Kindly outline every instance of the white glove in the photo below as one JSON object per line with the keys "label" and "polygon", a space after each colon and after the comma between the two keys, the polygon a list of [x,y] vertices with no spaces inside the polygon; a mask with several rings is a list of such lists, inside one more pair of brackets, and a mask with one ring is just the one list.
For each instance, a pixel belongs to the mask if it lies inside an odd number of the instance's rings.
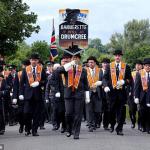
{"label": "white glove", "polygon": [[71,61],[71,62],[64,65],[64,67],[65,71],[66,71],[70,70],[73,65],[75,65],[75,61]]}
{"label": "white glove", "polygon": [[13,94],[14,93],[10,93],[11,98]]}
{"label": "white glove", "polygon": [[124,80],[121,80],[117,81],[117,86],[119,86],[119,87],[125,84],[125,81]]}
{"label": "white glove", "polygon": [[147,105],[147,107],[150,107],[150,104],[149,103],[145,105]]}
{"label": "white glove", "polygon": [[45,102],[48,103],[49,103],[49,100],[46,99]]}
{"label": "white glove", "polygon": [[90,103],[90,95],[89,91],[86,91],[85,94],[85,100],[86,104]]}
{"label": "white glove", "polygon": [[17,103],[17,99],[13,99],[12,102],[12,104],[16,105]]}
{"label": "white glove", "polygon": [[31,87],[35,87],[39,86],[39,82],[37,80],[35,83],[34,81],[31,85]]}
{"label": "white glove", "polygon": [[60,98],[60,92],[57,92],[55,95],[55,97]]}
{"label": "white glove", "polygon": [[135,98],[134,100],[135,104],[139,104],[139,98]]}
{"label": "white glove", "polygon": [[102,85],[102,81],[98,81],[93,84],[96,86],[101,86]]}
{"label": "white glove", "polygon": [[109,87],[105,87],[104,89],[105,93],[106,93],[110,92],[110,88]]}
{"label": "white glove", "polygon": [[23,95],[19,95],[19,99],[22,100],[24,100],[24,96]]}

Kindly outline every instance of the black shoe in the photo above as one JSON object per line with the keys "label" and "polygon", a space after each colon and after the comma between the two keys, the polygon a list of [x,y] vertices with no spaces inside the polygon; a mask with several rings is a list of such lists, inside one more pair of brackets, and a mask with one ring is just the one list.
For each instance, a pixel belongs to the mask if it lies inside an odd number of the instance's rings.
{"label": "black shoe", "polygon": [[100,125],[98,124],[97,123],[96,128],[100,128]]}
{"label": "black shoe", "polygon": [[1,130],[0,133],[0,135],[4,135],[4,131]]}
{"label": "black shoe", "polygon": [[40,130],[45,130],[45,128],[46,127],[42,126],[41,125]]}
{"label": "black shoe", "polygon": [[33,135],[31,136],[38,136],[40,135],[36,132],[31,134]]}
{"label": "black shoe", "polygon": [[23,133],[24,128],[22,127],[24,126],[20,126],[19,131],[19,133]]}
{"label": "black shoe", "polygon": [[66,135],[68,137],[70,137],[72,135],[71,132],[67,132]]}
{"label": "black shoe", "polygon": [[28,131],[25,133],[25,136],[29,136],[31,133],[32,132]]}
{"label": "black shoe", "polygon": [[104,130],[109,131],[107,130],[111,130],[107,127],[104,127]]}
{"label": "black shoe", "polygon": [[144,128],[141,129],[142,132],[146,132],[146,129]]}
{"label": "black shoe", "polygon": [[124,135],[122,131],[117,131],[117,135],[119,135],[123,136]]}
{"label": "black shoe", "polygon": [[110,130],[111,134],[114,130],[114,127],[111,127]]}
{"label": "black shoe", "polygon": [[150,130],[146,132],[148,133],[146,134],[150,134]]}
{"label": "black shoe", "polygon": [[74,135],[74,139],[79,139],[79,136],[78,135]]}
{"label": "black shoe", "polygon": [[65,132],[65,128],[61,128],[61,133],[64,133]]}
{"label": "black shoe", "polygon": [[133,130],[135,128],[135,124],[132,124],[131,127]]}
{"label": "black shoe", "polygon": [[89,129],[89,132],[93,132],[93,128],[91,126]]}

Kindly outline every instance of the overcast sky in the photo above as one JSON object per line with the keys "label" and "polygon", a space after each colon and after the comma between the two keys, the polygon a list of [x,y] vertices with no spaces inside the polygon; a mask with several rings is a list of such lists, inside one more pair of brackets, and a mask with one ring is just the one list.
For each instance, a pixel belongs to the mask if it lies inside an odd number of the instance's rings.
{"label": "overcast sky", "polygon": [[109,41],[110,37],[113,33],[118,32],[122,33],[123,32],[124,24],[133,19],[150,19],[150,0],[23,0],[23,2],[25,2],[30,6],[30,10],[34,12],[38,15],[38,19],[37,24],[40,25],[41,29],[39,33],[37,34],[32,34],[31,38],[29,38],[25,41],[30,44],[35,41],[38,40],[44,40],[48,42],[49,44],[49,40],[51,36],[52,30],[52,18],[56,19],[55,20],[55,29],[56,35],[58,35],[59,13],[59,9],[64,9],[68,8],[75,9],[73,8],[84,9],[88,9],[89,11],[89,38],[99,38],[101,39],[103,44],[105,44]]}

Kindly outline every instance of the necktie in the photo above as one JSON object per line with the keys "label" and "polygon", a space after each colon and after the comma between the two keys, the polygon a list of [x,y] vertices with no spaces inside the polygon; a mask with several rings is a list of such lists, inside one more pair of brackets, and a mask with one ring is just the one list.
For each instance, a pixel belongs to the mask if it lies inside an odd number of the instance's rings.
{"label": "necktie", "polygon": [[148,78],[147,82],[148,80],[148,85],[150,88],[150,72],[148,72],[148,75],[147,80]]}
{"label": "necktie", "polygon": [[116,69],[116,73],[117,79],[118,81],[119,73],[119,64],[117,64]]}
{"label": "necktie", "polygon": [[95,75],[94,69],[92,69],[92,77],[96,76]]}
{"label": "necktie", "polygon": [[36,78],[35,67],[33,67],[33,74],[34,82]]}
{"label": "necktie", "polygon": [[76,66],[74,64],[73,69],[74,76],[75,78],[76,70]]}

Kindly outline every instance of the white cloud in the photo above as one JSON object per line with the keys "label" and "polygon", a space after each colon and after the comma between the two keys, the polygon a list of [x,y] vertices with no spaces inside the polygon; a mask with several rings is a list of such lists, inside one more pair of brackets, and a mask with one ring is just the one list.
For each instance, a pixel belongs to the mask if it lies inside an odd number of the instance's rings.
{"label": "white cloud", "polygon": [[22,0],[25,2],[30,6],[30,10],[33,11],[38,14],[38,22],[36,22],[40,25],[41,29],[38,35],[33,33],[32,37],[27,40],[30,43],[38,39],[45,40],[49,42],[49,40],[52,30],[52,18],[55,18],[55,23],[56,33],[58,36],[58,31],[59,19],[58,10],[64,8],[70,8],[89,9],[90,14],[89,15],[89,37],[92,38],[97,37],[101,38],[103,43],[104,43],[108,42],[110,37],[112,33],[117,32],[123,32],[123,25],[134,18],[137,19],[145,19],[150,18],[149,13],[150,15],[150,8],[149,10],[150,1],[148,0]]}

